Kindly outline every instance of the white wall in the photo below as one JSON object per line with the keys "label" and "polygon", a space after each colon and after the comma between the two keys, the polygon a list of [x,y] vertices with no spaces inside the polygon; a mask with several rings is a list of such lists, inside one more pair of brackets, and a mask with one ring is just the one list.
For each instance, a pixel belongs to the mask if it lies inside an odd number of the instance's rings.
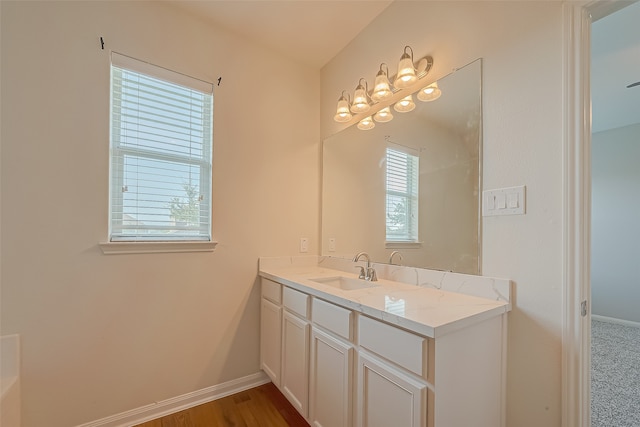
{"label": "white wall", "polygon": [[[419,55],[430,54],[435,58],[434,79],[478,58],[484,57],[484,189],[527,184],[527,215],[483,219],[483,274],[513,279],[516,287],[515,309],[509,316],[507,426],[560,426],[562,282],[561,257],[562,9],[561,2],[395,2],[321,72],[321,94],[316,70],[307,69],[188,16],[151,2],[1,2],[2,116],[2,213],[2,334],[19,333],[23,336],[23,427],[75,425],[258,371],[258,296],[255,285],[257,256],[296,254],[300,235],[311,237],[311,248],[317,248],[319,220],[319,133],[326,137],[341,128],[332,121],[340,91],[354,88],[359,76],[372,80],[380,62],[396,63],[406,43]],[[97,44],[102,35],[107,47],[212,81],[222,74],[224,83],[215,91],[214,168],[214,235],[221,243],[213,254],[103,256],[96,244],[106,238],[108,151],[108,56]],[[272,86],[259,85],[252,65],[258,63],[283,78],[271,80]],[[280,114],[285,105],[293,105],[285,120]]]}
{"label": "white wall", "polygon": [[637,306],[640,296],[640,226],[638,215],[640,208],[640,202],[638,186],[640,182],[640,124],[638,124],[592,134],[592,262],[591,287],[593,306],[593,314],[631,321],[640,322],[640,313]]}
{"label": "white wall", "polygon": [[483,219],[482,271],[485,275],[509,278],[515,282],[515,306],[509,317],[507,408],[507,427],[555,427],[561,424],[562,246],[562,58],[562,2],[464,2],[395,2],[385,11],[322,70],[321,134],[325,138],[342,128],[333,121],[337,99],[343,89],[352,91],[361,76],[372,82],[381,61],[396,65],[405,44],[411,45],[417,56],[432,55],[434,59],[433,78],[439,78],[479,57],[483,57],[483,188],[488,189],[525,184],[527,188],[527,213],[523,216],[489,217]]}
{"label": "white wall", "polygon": [[[2,214],[2,334],[21,333],[22,342],[23,427],[69,427],[258,372],[259,368],[259,297],[256,279],[258,256],[296,254],[301,236],[310,237],[311,254],[316,252],[319,229],[319,72],[289,61],[160,2],[1,2]],[[214,236],[220,243],[214,253],[103,256],[97,244],[107,238],[108,183],[109,53],[98,46],[102,35],[108,48],[212,82],[222,75],[222,83],[214,92],[214,145],[213,212]],[[266,84],[258,79],[258,70],[279,76]]]}

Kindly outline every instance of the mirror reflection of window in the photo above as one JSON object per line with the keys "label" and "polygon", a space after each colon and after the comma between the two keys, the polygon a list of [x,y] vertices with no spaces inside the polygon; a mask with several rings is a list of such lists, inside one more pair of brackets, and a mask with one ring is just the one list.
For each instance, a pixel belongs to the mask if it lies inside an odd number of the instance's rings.
{"label": "mirror reflection of window", "polygon": [[386,154],[386,242],[418,242],[418,188],[419,166],[419,156],[393,148],[387,147]]}

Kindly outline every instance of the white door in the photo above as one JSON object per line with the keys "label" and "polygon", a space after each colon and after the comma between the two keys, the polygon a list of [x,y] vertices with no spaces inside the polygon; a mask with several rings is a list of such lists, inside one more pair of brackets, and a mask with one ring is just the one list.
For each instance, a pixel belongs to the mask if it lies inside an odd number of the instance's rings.
{"label": "white door", "polygon": [[354,348],[348,343],[337,339],[313,327],[311,333],[311,361],[310,384],[310,424],[314,427],[349,427],[353,425],[352,416],[352,372]]}
{"label": "white door", "polygon": [[263,298],[261,306],[261,326],[260,347],[261,367],[276,386],[280,386],[281,356],[281,314],[282,308]]}
{"label": "white door", "polygon": [[309,351],[309,325],[308,321],[304,320],[285,310],[283,315],[282,338],[282,367],[281,388],[282,392],[303,417],[307,418],[308,414],[308,395]]}
{"label": "white door", "polygon": [[426,384],[360,351],[358,359],[358,406],[357,413],[358,427],[425,427],[427,422],[427,388]]}

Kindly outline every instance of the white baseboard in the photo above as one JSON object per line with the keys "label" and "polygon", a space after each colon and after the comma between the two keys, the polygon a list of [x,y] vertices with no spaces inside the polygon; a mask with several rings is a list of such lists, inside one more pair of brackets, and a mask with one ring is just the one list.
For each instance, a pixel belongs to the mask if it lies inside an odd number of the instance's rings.
{"label": "white baseboard", "polygon": [[142,423],[209,402],[255,387],[268,383],[270,380],[264,372],[260,371],[258,373],[209,387],[172,398],[160,401],[131,410],[77,426],[78,427],[129,427]]}
{"label": "white baseboard", "polygon": [[640,328],[640,322],[637,322],[621,319],[598,315],[592,314],[591,317],[594,320],[609,323],[619,324],[633,327]]}

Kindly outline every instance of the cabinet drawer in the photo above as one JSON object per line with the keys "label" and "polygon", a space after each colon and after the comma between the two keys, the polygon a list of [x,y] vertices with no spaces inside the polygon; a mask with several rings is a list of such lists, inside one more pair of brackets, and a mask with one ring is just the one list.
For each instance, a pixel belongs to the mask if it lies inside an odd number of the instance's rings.
{"label": "cabinet drawer", "polygon": [[426,377],[427,355],[427,339],[373,319],[363,316],[359,316],[358,329],[359,345],[381,356],[422,377]]}
{"label": "cabinet drawer", "polygon": [[282,301],[281,295],[281,291],[282,285],[279,284],[268,279],[262,278],[262,285],[261,287],[262,297],[272,301],[280,305]]}
{"label": "cabinet drawer", "polygon": [[314,323],[346,339],[351,341],[352,337],[351,330],[352,311],[321,300],[314,298],[312,304],[312,319]]}
{"label": "cabinet drawer", "polygon": [[303,293],[293,289],[284,286],[283,299],[283,303],[286,309],[304,318],[308,318],[308,307],[309,295]]}

